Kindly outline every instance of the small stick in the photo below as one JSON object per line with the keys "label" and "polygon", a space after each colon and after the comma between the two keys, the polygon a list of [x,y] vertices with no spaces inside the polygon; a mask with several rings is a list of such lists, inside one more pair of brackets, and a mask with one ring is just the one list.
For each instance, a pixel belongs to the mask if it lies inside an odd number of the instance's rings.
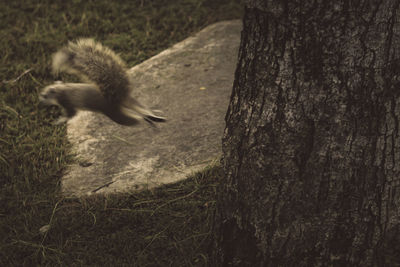
{"label": "small stick", "polygon": [[29,69],[23,72],[23,73],[13,80],[9,81],[3,81],[4,84],[10,83],[14,83],[18,81],[20,79],[25,75],[31,71],[32,71],[32,68],[29,68]]}
{"label": "small stick", "polygon": [[105,187],[107,187],[116,181],[112,181],[110,182],[109,182],[91,191],[93,193],[94,193]]}

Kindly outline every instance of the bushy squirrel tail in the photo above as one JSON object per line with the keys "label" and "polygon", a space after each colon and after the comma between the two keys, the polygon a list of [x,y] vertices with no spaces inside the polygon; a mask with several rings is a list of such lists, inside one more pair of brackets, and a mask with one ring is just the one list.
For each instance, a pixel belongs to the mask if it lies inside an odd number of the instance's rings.
{"label": "bushy squirrel tail", "polygon": [[119,103],[126,97],[129,92],[129,78],[126,71],[126,64],[119,56],[110,49],[91,39],[78,39],[77,41],[68,43],[68,44],[53,55],[53,61],[52,68],[55,73],[64,72],[77,75],[86,81],[96,84],[106,99],[114,103]]}
{"label": "bushy squirrel tail", "polygon": [[[92,84],[99,89],[105,100],[112,106],[120,107],[118,111],[109,112],[109,116],[114,118],[114,120],[121,124],[125,124],[130,120],[125,120],[117,121],[117,112],[122,117],[129,117],[136,118],[132,111],[140,115],[146,121],[152,124],[152,122],[165,122],[165,118],[157,115],[150,109],[146,108],[130,95],[131,89],[131,83],[127,71],[125,62],[114,52],[110,49],[91,39],[79,39],[74,42],[70,42],[53,55],[53,59],[52,68],[54,73],[64,72],[77,75],[83,80]],[[87,99],[85,105],[89,105],[90,99]]]}

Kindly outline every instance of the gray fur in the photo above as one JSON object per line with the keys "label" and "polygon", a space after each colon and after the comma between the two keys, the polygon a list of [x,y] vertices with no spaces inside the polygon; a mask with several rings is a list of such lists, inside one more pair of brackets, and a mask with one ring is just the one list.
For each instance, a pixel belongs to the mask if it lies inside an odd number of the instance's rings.
{"label": "gray fur", "polygon": [[45,104],[57,105],[63,108],[64,116],[58,122],[64,122],[71,118],[75,115],[77,110],[87,110],[102,113],[117,123],[125,125],[134,125],[143,119],[151,124],[154,122],[164,122],[165,118],[157,116],[149,109],[145,107],[136,100],[130,96],[131,84],[124,62],[114,52],[91,39],[80,39],[74,43],[70,42],[67,46],[59,50],[53,57],[53,71],[57,73],[63,71],[80,76],[83,80],[87,80],[90,83],[63,83],[57,82],[44,88],[40,95],[40,101]]}

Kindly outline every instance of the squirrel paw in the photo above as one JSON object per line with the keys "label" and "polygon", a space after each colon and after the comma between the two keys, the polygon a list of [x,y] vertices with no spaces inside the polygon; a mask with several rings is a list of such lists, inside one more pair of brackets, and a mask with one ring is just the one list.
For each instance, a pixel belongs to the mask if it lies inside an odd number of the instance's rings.
{"label": "squirrel paw", "polygon": [[66,117],[60,117],[58,120],[52,123],[54,125],[59,125],[67,122],[68,120],[68,118]]}

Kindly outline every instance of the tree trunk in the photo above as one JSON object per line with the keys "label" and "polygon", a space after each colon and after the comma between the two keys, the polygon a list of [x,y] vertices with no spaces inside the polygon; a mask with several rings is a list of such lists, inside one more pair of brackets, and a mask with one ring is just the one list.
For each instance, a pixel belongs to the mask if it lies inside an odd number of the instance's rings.
{"label": "tree trunk", "polygon": [[[303,1],[247,0],[239,56],[232,95],[226,117],[226,126],[223,142],[223,164],[225,175],[218,192],[211,260],[211,266],[390,266],[397,260],[395,253],[399,253],[400,192],[400,9],[398,0]],[[390,247],[393,242],[397,247]]]}

